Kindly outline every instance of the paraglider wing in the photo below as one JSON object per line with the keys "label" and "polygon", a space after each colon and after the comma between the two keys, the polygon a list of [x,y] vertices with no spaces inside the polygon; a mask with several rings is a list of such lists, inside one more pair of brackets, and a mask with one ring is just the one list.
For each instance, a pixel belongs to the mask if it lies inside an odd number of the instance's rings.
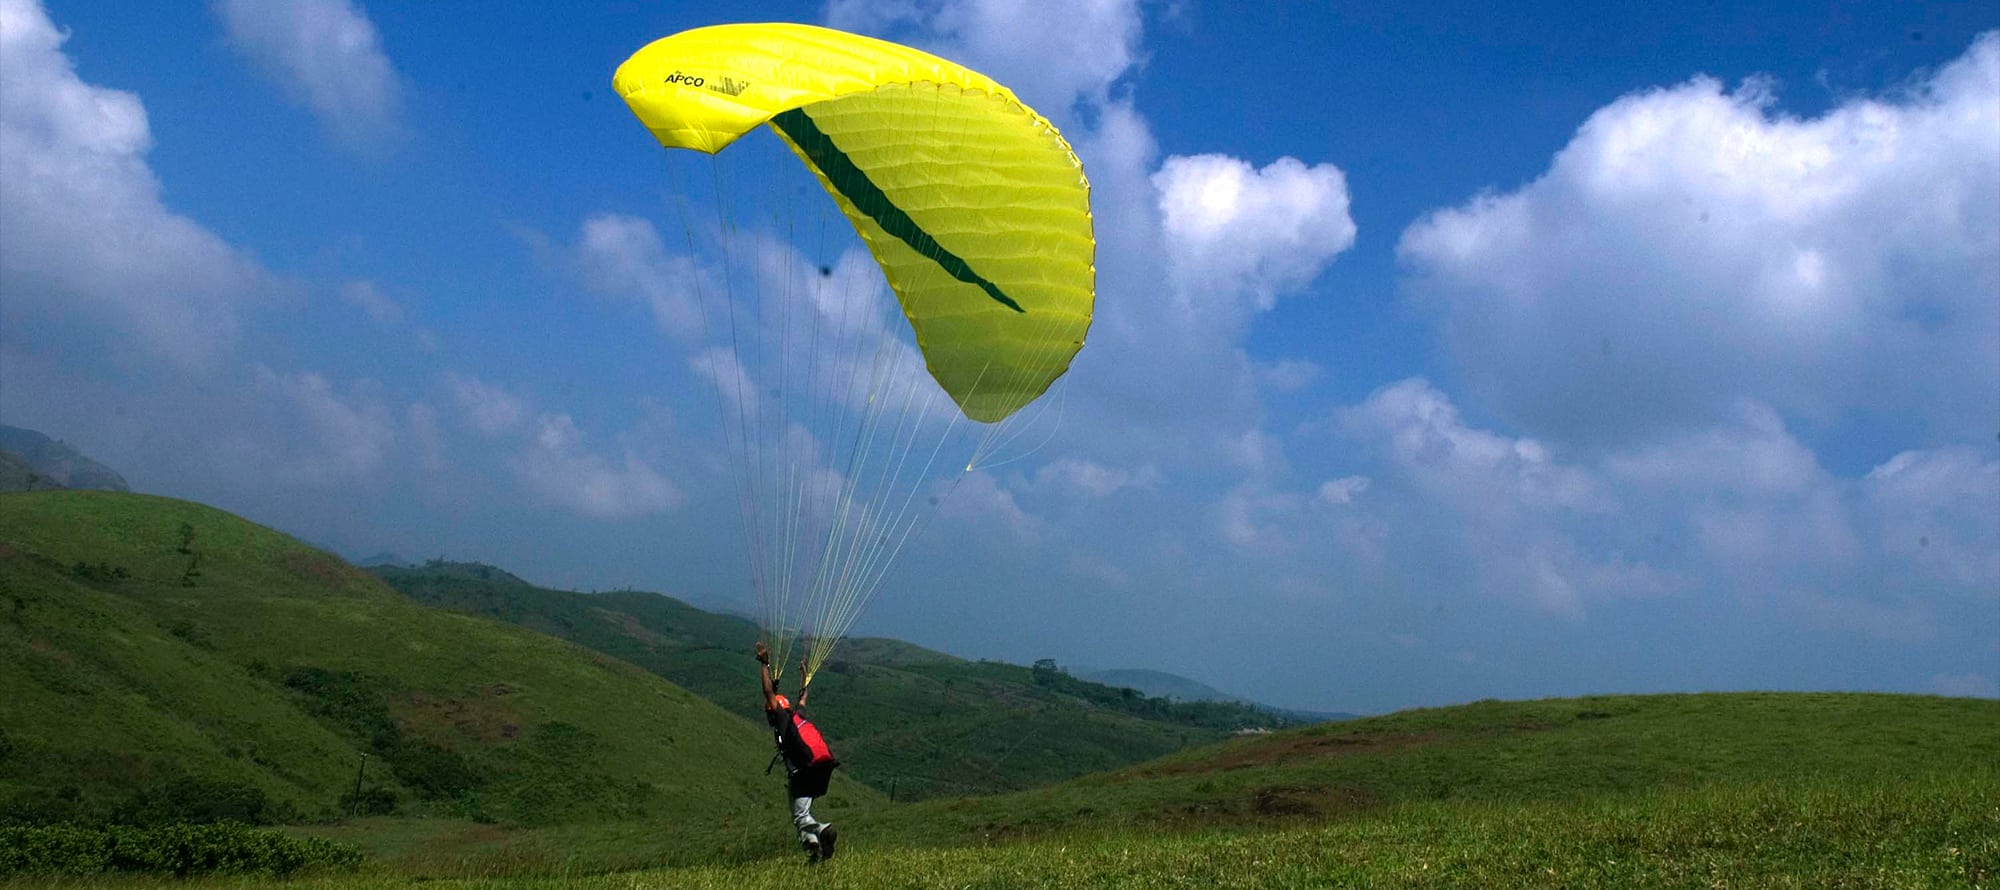
{"label": "paraglider wing", "polygon": [[1073,152],[1057,130],[1004,87],[955,63],[897,44],[803,24],[760,24],[702,27],[653,42],[619,67],[613,82],[618,92],[663,146],[715,153],[761,124],[770,126],[810,168],[867,245],[908,318],[930,374],[968,418],[989,423],[1003,420],[1041,395],[1065,372],[1089,329],[1094,295],[1094,247],[1087,181]]}

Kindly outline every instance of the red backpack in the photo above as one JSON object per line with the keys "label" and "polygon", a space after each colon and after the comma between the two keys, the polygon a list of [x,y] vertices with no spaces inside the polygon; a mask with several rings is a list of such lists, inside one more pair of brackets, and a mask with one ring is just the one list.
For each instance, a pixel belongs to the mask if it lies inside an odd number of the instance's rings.
{"label": "red backpack", "polygon": [[794,737],[811,756],[807,767],[818,767],[835,764],[835,757],[815,726],[794,711],[791,716]]}

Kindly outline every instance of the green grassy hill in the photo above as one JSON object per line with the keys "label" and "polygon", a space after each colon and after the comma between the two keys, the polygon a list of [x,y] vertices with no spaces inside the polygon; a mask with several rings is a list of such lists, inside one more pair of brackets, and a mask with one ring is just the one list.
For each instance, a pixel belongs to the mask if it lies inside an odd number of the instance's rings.
{"label": "green grassy hill", "polygon": [[[577,642],[490,619],[425,607],[333,557],[218,510],[168,499],[106,492],[50,491],[0,495],[0,820],[247,814],[268,821],[313,820],[336,812],[363,752],[371,755],[368,786],[395,794],[397,813],[293,830],[362,844],[372,862],[362,874],[310,876],[294,885],[334,890],[402,886],[421,876],[439,888],[732,887],[795,880],[801,875],[766,758],[748,687],[747,623],[648,594],[580,595],[538,590],[495,570],[453,566],[469,583],[439,586]],[[1993,885],[2000,880],[2000,701],[1850,693],[1728,693],[1471,703],[1225,739],[1055,784],[1001,794],[897,803],[844,779],[825,808],[844,826],[842,858],[812,874],[814,886],[1924,887]],[[821,719],[911,731],[842,742],[849,765],[962,755],[1007,765],[1019,753],[1075,766],[1100,731],[1131,736],[1152,704],[1048,670],[963,661],[890,641],[857,641],[823,680]],[[655,675],[710,672],[734,714]],[[658,663],[645,670],[607,654],[612,640]],[[199,887],[270,886],[263,877],[175,884]]]}
{"label": "green grassy hill", "polygon": [[1422,709],[1242,738],[1178,753],[1131,768],[1043,788],[979,799],[924,802],[871,815],[867,830],[907,840],[948,844],[1076,831],[1173,826],[1259,825],[1349,817],[1407,804],[1465,801],[1499,802],[1591,800],[1626,794],[1777,783],[1845,782],[1868,788],[1922,780],[1975,784],[2000,794],[2000,701],[1859,693],[1727,693],[1686,695],[1614,696],[1522,702],[1488,701],[1446,708]]}
{"label": "green grassy hill", "polygon": [[[0,817],[21,821],[171,818],[231,814],[266,821],[312,820],[339,812],[364,754],[370,755],[362,805],[400,812],[512,823],[553,823],[611,819],[699,823],[705,830],[777,820],[782,806],[763,772],[770,745],[761,728],[625,662],[555,638],[486,619],[422,607],[339,559],[214,508],[164,498],[107,492],[44,491],[0,495]],[[843,782],[849,800],[870,795]]]}
{"label": "green grassy hill", "polygon": [[[1334,821],[1300,822],[1257,829],[1088,832],[993,846],[860,848],[808,873],[798,862],[779,860],[627,874],[426,884],[443,890],[609,890],[636,886],[714,890],[804,882],[825,890],[887,890],[891,888],[1125,888],[1129,890],[1239,888],[1452,888],[1456,890],[1643,890],[1647,888],[1771,888],[1984,888],[2000,879],[2000,813],[1993,805],[1995,786],[1924,779],[1906,783],[1717,786],[1566,800],[1428,802],[1405,805]],[[357,878],[310,885],[326,890],[359,890],[400,885]]]}
{"label": "green grassy hill", "polygon": [[[851,858],[814,874],[816,887],[1392,887],[1517,888],[1568,887],[1984,887],[2000,882],[2000,701],[1875,694],[1743,693],[1596,697],[1423,709],[1246,738],[1182,752],[1133,768],[1013,794],[876,809],[849,823]],[[784,880],[792,864],[776,861],[658,872],[663,884],[696,888],[743,886]],[[561,883],[572,888],[617,886],[608,880]],[[508,887],[559,886],[526,881]]]}
{"label": "green grassy hill", "polygon": [[[1292,722],[1243,704],[1219,702],[1176,703],[1042,669],[961,659],[889,639],[846,640],[814,683],[810,710],[854,777],[902,800],[1019,790],[1144,761],[1185,747],[1225,739],[1238,728],[1278,728]],[[750,720],[761,720],[755,663],[747,655],[759,632],[754,622],[698,609],[665,595],[634,591],[587,594],[539,588],[491,566],[435,561],[420,567],[375,566],[368,569],[420,603],[499,619],[557,636],[645,668]]]}
{"label": "green grassy hill", "polygon": [[[1750,693],[1634,696],[1478,704],[1413,711],[1211,745],[1124,770],[1009,795],[900,804],[874,801],[845,815],[841,858],[808,873],[796,856],[745,856],[740,848],[692,852],[676,867],[631,872],[651,838],[639,826],[609,825],[516,830],[472,860],[463,846],[403,851],[386,870],[309,879],[289,886],[337,890],[405,886],[414,875],[435,876],[425,886],[495,890],[760,886],[806,880],[814,887],[1400,887],[1509,888],[1576,887],[1982,887],[2000,878],[2000,702],[1895,695]],[[198,887],[250,887],[262,883],[214,881]],[[391,844],[348,831],[378,852]]]}

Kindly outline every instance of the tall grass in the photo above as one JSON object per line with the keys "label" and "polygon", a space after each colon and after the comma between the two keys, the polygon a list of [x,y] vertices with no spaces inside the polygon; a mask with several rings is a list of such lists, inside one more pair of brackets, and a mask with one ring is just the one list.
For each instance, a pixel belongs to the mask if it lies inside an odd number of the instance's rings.
{"label": "tall grass", "polygon": [[[1713,787],[1564,802],[1436,802],[1398,806],[1361,818],[1272,830],[1207,831],[1182,834],[1138,831],[984,848],[898,850],[873,857],[863,850],[812,877],[817,887],[1072,887],[1143,888],[1274,887],[1592,887],[1992,887],[2000,871],[2000,784],[1987,774],[1900,784]],[[635,886],[740,887],[785,880],[790,864],[772,861],[753,866],[683,870]]]}
{"label": "tall grass", "polygon": [[[1240,827],[1191,831],[1082,829],[1029,842],[949,847],[904,847],[889,839],[853,836],[837,859],[818,867],[791,855],[729,865],[692,866],[612,874],[553,873],[532,877],[483,877],[423,881],[427,889],[582,890],[796,886],[841,890],[868,888],[1309,888],[1980,888],[2000,882],[2000,773],[1977,771],[1912,781],[1757,783],[1611,795],[1564,801],[1440,801],[1404,804],[1359,816],[1272,828]],[[369,890],[412,885],[406,876],[364,874],[305,878],[281,886],[319,890]],[[173,885],[194,890],[266,886],[256,880],[212,879]],[[127,881],[110,887],[155,887],[158,881]]]}

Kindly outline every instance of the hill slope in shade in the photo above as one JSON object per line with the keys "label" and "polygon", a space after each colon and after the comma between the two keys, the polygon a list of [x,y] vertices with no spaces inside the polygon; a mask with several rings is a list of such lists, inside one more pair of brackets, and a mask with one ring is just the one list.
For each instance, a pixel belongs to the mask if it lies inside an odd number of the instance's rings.
{"label": "hill slope in shade", "polygon": [[118,473],[78,452],[66,443],[51,438],[39,432],[0,424],[0,458],[10,453],[16,460],[0,462],[0,492],[37,490],[60,488],[129,491],[129,485]]}
{"label": "hill slope in shade", "polygon": [[24,458],[10,451],[0,450],[0,492],[52,490],[63,488],[55,479],[39,471]]}
{"label": "hill slope in shade", "polygon": [[[810,709],[852,776],[900,799],[1010,791],[1129,765],[1185,747],[1221,739],[1243,727],[1275,728],[1288,721],[1239,704],[1170,702],[1052,672],[993,662],[968,661],[894,640],[846,639],[814,683]],[[696,608],[671,597],[634,590],[587,594],[541,588],[491,566],[433,561],[419,567],[374,566],[369,569],[419,603],[501,619],[569,640],[641,666],[750,720],[760,719],[755,662],[747,655],[759,636],[755,622]]]}
{"label": "hill slope in shade", "polygon": [[1223,692],[1193,679],[1163,671],[1147,669],[1115,668],[1109,669],[1070,667],[1071,673],[1079,678],[1116,687],[1131,687],[1151,696],[1180,701],[1248,701],[1238,696]]}
{"label": "hill slope in shade", "polygon": [[[157,497],[103,492],[51,491],[0,495],[0,805],[17,819],[100,818],[149,794],[156,804],[194,782],[252,790],[270,803],[264,818],[314,817],[332,812],[354,784],[362,753],[370,754],[368,786],[392,792],[403,811],[535,823],[621,818],[726,824],[775,820],[783,804],[763,769],[770,746],[763,730],[643,670],[570,643],[486,619],[422,607],[334,557],[214,508]],[[843,779],[836,794],[870,796]]]}
{"label": "hill slope in shade", "polygon": [[1129,687],[1149,696],[1184,702],[1210,701],[1236,703],[1301,724],[1350,719],[1360,715],[1344,712],[1328,712],[1281,708],[1222,691],[1195,680],[1168,672],[1148,669],[1115,669],[1071,668],[1071,673],[1081,679],[1114,687]]}
{"label": "hill slope in shade", "polygon": [[2000,701],[1865,693],[1717,693],[1688,695],[1609,696],[1522,702],[1485,701],[1454,707],[1415,710],[1247,737],[1184,751],[1141,765],[1058,785],[976,800],[922,802],[879,814],[881,833],[942,843],[1081,830],[1217,825],[1342,818],[1406,804],[1447,801],[1561,801],[1711,787],[1849,782],[1873,787],[1910,781],[1972,782],[2000,793]]}

